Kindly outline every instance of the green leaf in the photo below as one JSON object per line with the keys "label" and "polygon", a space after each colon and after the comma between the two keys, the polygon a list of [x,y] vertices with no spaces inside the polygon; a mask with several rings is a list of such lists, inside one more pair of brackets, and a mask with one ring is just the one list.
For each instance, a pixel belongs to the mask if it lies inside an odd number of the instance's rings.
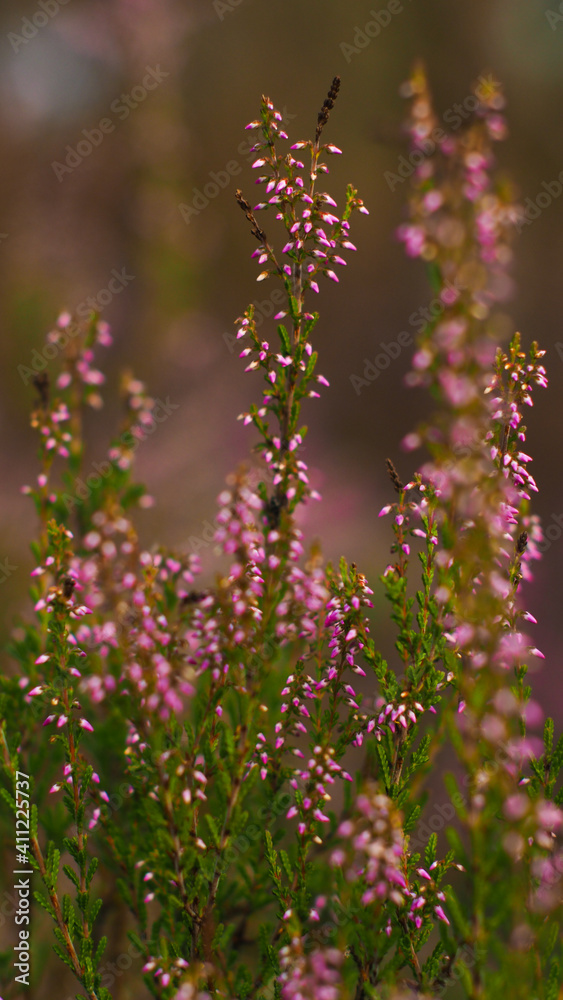
{"label": "green leaf", "polygon": [[460,790],[456,779],[452,773],[446,773],[444,776],[444,783],[449,794],[452,804],[458,815],[463,820],[467,820],[467,815],[466,804],[467,800],[465,795]]}
{"label": "green leaf", "polygon": [[558,1000],[560,980],[559,975],[559,964],[557,960],[555,960],[551,963],[547,985],[545,991],[545,1000]]}
{"label": "green leaf", "polygon": [[49,847],[53,849],[48,852],[46,863],[47,871],[53,885],[57,880],[59,871],[60,861],[60,851],[50,844]]}
{"label": "green leaf", "polygon": [[33,894],[36,901],[50,916],[51,918],[55,919],[55,913],[51,904],[49,900],[46,896],[41,893],[36,891]]}
{"label": "green leaf", "polygon": [[37,805],[33,804],[31,807],[30,821],[30,825],[31,835],[37,839],[38,825],[38,812]]}
{"label": "green leaf", "polygon": [[463,939],[468,940],[470,939],[471,928],[465,917],[454,890],[450,885],[445,888],[448,905],[448,911],[452,918],[453,923],[456,929]]}
{"label": "green leaf", "polygon": [[563,733],[558,741],[552,757],[552,770],[556,776],[563,765]]}
{"label": "green leaf", "polygon": [[384,777],[386,788],[388,792],[391,790],[391,779],[387,756],[384,748],[380,742],[376,742],[376,746],[377,752]]}
{"label": "green leaf", "polygon": [[62,869],[65,874],[70,881],[72,881],[76,888],[80,889],[80,880],[77,874],[70,866],[65,864]]}
{"label": "green leaf", "polygon": [[72,962],[69,956],[59,944],[53,944],[53,949],[61,961],[66,965],[74,972],[74,967]]}
{"label": "green leaf", "polygon": [[16,802],[14,797],[4,788],[0,786],[0,796],[7,804],[10,810],[14,812],[16,811]]}
{"label": "green leaf", "polygon": [[286,851],[280,848],[280,856],[283,868],[288,879],[288,882],[291,883],[293,879],[293,872],[288,855]]}
{"label": "green leaf", "polygon": [[547,958],[551,953],[560,935],[560,926],[555,920],[549,928],[547,933],[545,947],[542,949]]}
{"label": "green leaf", "polygon": [[429,735],[424,736],[418,748],[414,752],[412,756],[411,773],[422,765],[428,762],[429,758],[429,749],[432,739],[433,738]]}
{"label": "green leaf", "polygon": [[92,879],[98,867],[99,859],[95,857],[91,860],[87,873],[86,878],[86,886],[89,887]]}
{"label": "green leaf", "polygon": [[451,826],[446,828],[445,833],[448,841],[453,851],[455,856],[460,862],[467,863],[467,854],[459,833],[458,830]]}
{"label": "green leaf", "polygon": [[[103,936],[100,940],[96,949],[93,960],[93,965],[96,969],[98,965],[106,948],[107,944],[107,937]],[[138,946],[142,952],[143,950],[139,940]]]}
{"label": "green leaf", "polygon": [[417,823],[421,813],[422,809],[420,805],[414,805],[405,822],[403,828],[405,833],[410,833],[415,827]]}
{"label": "green leaf", "polygon": [[282,345],[283,351],[285,355],[291,355],[291,347],[290,340],[288,332],[286,328],[283,324],[279,324],[277,328],[278,333]]}
{"label": "green leaf", "polygon": [[303,381],[306,382],[311,378],[315,368],[318,358],[318,352],[313,352],[310,356],[307,365],[306,369],[303,375]]}
{"label": "green leaf", "polygon": [[425,860],[428,867],[433,863],[436,858],[437,844],[437,833],[433,832],[431,835],[425,850]]}

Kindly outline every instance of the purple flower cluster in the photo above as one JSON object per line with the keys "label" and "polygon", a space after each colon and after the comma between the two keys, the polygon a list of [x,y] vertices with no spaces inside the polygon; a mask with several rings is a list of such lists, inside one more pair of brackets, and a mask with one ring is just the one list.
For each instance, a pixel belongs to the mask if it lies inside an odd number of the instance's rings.
{"label": "purple flower cluster", "polygon": [[316,949],[308,954],[303,953],[301,938],[291,938],[291,942],[280,949],[279,958],[282,971],[278,980],[281,986],[281,993],[283,1000],[338,1000],[341,995],[341,977],[340,970],[344,957],[337,948]]}
{"label": "purple flower cluster", "polygon": [[340,847],[331,854],[331,864],[345,868],[345,877],[350,882],[361,880],[367,885],[362,895],[362,903],[367,906],[377,900],[382,901],[388,898],[400,907],[404,902],[407,885],[404,869],[404,855],[405,851],[402,817],[390,799],[374,787],[367,790],[356,799],[354,812],[356,818],[343,821],[338,830],[338,835],[346,840],[355,853],[351,865],[348,861],[348,850]]}

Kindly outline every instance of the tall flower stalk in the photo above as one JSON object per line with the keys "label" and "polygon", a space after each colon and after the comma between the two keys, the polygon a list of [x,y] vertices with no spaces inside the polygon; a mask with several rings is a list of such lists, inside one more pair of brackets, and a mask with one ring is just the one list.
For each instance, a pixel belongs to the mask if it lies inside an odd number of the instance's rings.
{"label": "tall flower stalk", "polygon": [[[528,469],[522,407],[532,405],[532,388],[546,385],[543,354],[534,341],[526,353],[517,333],[507,348],[497,347],[499,323],[495,323],[494,305],[508,294],[509,233],[519,211],[492,173],[492,143],[505,135],[502,92],[494,80],[476,90],[476,119],[462,134],[447,137],[435,154],[424,159],[414,173],[409,222],[398,230],[409,254],[426,260],[441,306],[437,319],[422,330],[409,381],[429,388],[439,408],[429,422],[405,441],[409,449],[424,442],[432,457],[419,471],[438,525],[436,548],[438,617],[455,657],[451,681],[459,700],[447,717],[450,739],[465,773],[468,799],[458,793],[458,817],[468,840],[451,831],[451,841],[469,873],[462,890],[471,894],[459,908],[458,932],[461,928],[475,959],[464,977],[468,997],[487,997],[493,984],[513,982],[515,968],[520,968],[523,986],[514,983],[512,996],[529,995],[531,985],[541,992],[549,972],[531,951],[541,924],[528,912],[530,869],[555,846],[563,815],[544,795],[530,777],[538,742],[525,736],[530,690],[524,683],[530,657],[543,657],[523,628],[536,620],[522,606],[518,592],[523,579],[531,579],[530,562],[540,555],[535,543],[542,539],[538,521],[529,512],[530,495],[538,489]],[[420,148],[436,123],[423,71],[417,68],[406,89],[411,98],[410,134],[412,151]],[[498,899],[498,884],[502,878],[503,900]],[[456,790],[456,779],[449,775],[449,788]]]}

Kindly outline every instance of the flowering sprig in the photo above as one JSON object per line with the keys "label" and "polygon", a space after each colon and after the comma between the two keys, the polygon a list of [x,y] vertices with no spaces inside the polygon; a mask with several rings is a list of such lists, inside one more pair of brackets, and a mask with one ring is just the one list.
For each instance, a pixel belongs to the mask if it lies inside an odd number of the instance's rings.
{"label": "flowering sprig", "polygon": [[[505,899],[521,899],[521,873],[512,867],[512,860],[523,855],[525,841],[510,831],[499,844],[493,819],[500,809],[508,819],[530,815],[529,846],[548,848],[552,842],[543,822],[557,830],[561,818],[540,803],[523,807],[528,797],[517,789],[530,748],[523,722],[531,690],[523,685],[528,655],[542,655],[519,630],[522,618],[534,619],[519,606],[517,592],[541,534],[527,510],[531,491],[537,488],[526,467],[531,457],[521,450],[525,437],[520,408],[531,403],[531,385],[546,385],[542,354],[534,343],[528,355],[521,350],[519,334],[513,338],[507,352],[495,348],[496,329],[490,308],[507,296],[510,228],[518,212],[488,173],[493,163],[490,142],[505,135],[498,113],[504,101],[497,87],[475,93],[478,100],[474,121],[457,136],[447,137],[436,155],[427,157],[415,171],[410,223],[398,232],[410,254],[428,260],[441,307],[437,318],[422,331],[409,382],[430,386],[440,408],[431,421],[404,442],[409,449],[424,441],[432,456],[419,472],[432,493],[438,528],[435,562],[442,569],[434,595],[453,657],[449,678],[459,693],[458,712],[445,715],[452,743],[467,772],[470,795],[468,808],[452,776],[448,784],[458,803],[458,817],[468,830],[471,846],[467,852],[451,833],[459,855],[472,870],[473,928],[469,940],[477,958],[467,982],[471,997],[480,995],[487,980],[486,958],[492,939],[487,913],[492,903],[490,881],[493,872],[503,870],[510,889]],[[420,130],[432,125],[431,103],[424,75],[419,68],[407,87],[413,103],[412,149],[420,145]],[[503,918],[513,927],[527,920],[515,905],[503,907]],[[503,675],[507,669],[513,669],[518,686],[510,692]],[[483,772],[483,756],[497,758],[492,774]],[[501,760],[498,754],[499,740],[507,748]]]}
{"label": "flowering sprig", "polygon": [[[268,167],[270,172],[259,176],[257,183],[266,185],[266,193],[272,196],[253,210],[240,191],[235,195],[261,245],[254,254],[261,264],[268,262],[272,269],[260,272],[258,281],[273,273],[282,279],[288,298],[287,308],[276,315],[276,320],[290,316],[291,326],[289,332],[282,323],[277,327],[281,350],[272,349],[258,338],[251,309],[239,321],[238,338],[248,337],[249,341],[243,349],[243,356],[253,355],[246,370],[261,367],[269,384],[264,393],[263,405],[242,416],[246,423],[253,422],[264,440],[264,456],[273,473],[277,510],[288,505],[290,514],[305,492],[300,484],[307,483],[305,464],[296,456],[305,433],[297,428],[301,398],[317,394],[311,387],[312,380],[328,386],[324,376],[314,376],[317,357],[310,342],[310,336],[319,315],[305,311],[305,296],[309,288],[318,293],[317,273],[323,273],[333,280],[338,280],[332,267],[346,263],[336,251],[355,248],[349,239],[350,219],[353,210],[368,213],[353,186],[348,187],[345,206],[341,218],[327,211],[327,206],[336,208],[336,202],[328,193],[314,191],[318,175],[328,173],[328,166],[320,160],[322,153],[340,153],[336,146],[318,143],[338,92],[340,81],[336,77],[319,115],[315,139],[296,143],[293,148],[310,148],[311,160],[308,183],[303,179],[304,164],[289,153],[284,156],[276,152],[276,142],[288,136],[279,130],[281,115],[267,97],[262,100],[261,119],[250,123],[249,129],[261,129],[262,137],[252,149],[259,155],[253,167]],[[277,219],[284,224],[288,239],[281,252],[289,261],[281,265],[254,213],[275,206]],[[275,416],[279,431],[276,435],[270,431],[270,419]]]}
{"label": "flowering sprig", "polygon": [[[28,682],[21,685],[26,702],[33,703],[32,718],[37,719],[39,704],[48,712],[42,727],[55,727],[48,743],[62,748],[64,763],[60,777],[49,790],[52,795],[63,789],[63,800],[71,825],[71,834],[64,837],[61,845],[75,864],[63,864],[62,871],[75,887],[76,901],[67,893],[60,897],[58,888],[61,853],[52,840],[47,845],[46,853],[40,844],[37,811],[32,812],[30,840],[30,863],[40,874],[47,894],[35,893],[35,898],[53,920],[57,955],[73,972],[92,1000],[110,1000],[111,994],[101,984],[102,976],[98,969],[106,944],[104,937],[95,945],[94,926],[101,904],[101,899],[92,900],[90,886],[99,862],[88,849],[88,835],[85,818],[90,786],[100,779],[78,749],[84,733],[94,733],[94,727],[84,714],[77,692],[84,652],[77,644],[73,631],[76,622],[91,611],[74,594],[77,582],[70,569],[72,532],[51,520],[47,525],[48,545],[45,563],[33,572],[34,577],[46,575],[52,582],[36,603],[36,611],[45,628],[45,651],[36,657],[32,671],[40,682],[27,692]],[[5,768],[11,775],[14,769],[3,729]]]}
{"label": "flowering sprig", "polygon": [[404,819],[392,801],[375,786],[366,787],[356,800],[352,811],[352,818],[344,820],[339,827],[340,846],[332,852],[331,862],[337,871],[338,898],[341,908],[356,911],[366,908],[369,913],[369,929],[367,936],[364,921],[348,939],[351,953],[358,967],[361,979],[374,986],[388,980],[387,960],[393,954],[392,967],[402,961],[412,969],[418,989],[433,987],[449,960],[451,943],[446,939],[433,951],[432,960],[422,965],[419,954],[430,933],[433,920],[449,925],[450,921],[444,909],[447,899],[440,885],[453,863],[453,851],[441,863],[436,858],[437,836],[431,837],[425,853],[424,866],[420,865],[420,855],[408,853],[408,841],[404,836]]}

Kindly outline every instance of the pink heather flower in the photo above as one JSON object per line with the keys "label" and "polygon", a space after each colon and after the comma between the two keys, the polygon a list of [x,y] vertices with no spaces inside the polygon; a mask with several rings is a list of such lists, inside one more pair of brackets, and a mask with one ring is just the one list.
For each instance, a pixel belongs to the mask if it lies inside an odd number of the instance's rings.
{"label": "pink heather flower", "polygon": [[538,821],[543,828],[547,830],[558,829],[563,825],[563,813],[552,801],[541,801],[536,808],[536,813]]}
{"label": "pink heather flower", "polygon": [[417,868],[419,869],[416,869],[418,875],[427,880],[431,881],[431,877],[426,870],[422,868]]}
{"label": "pink heather flower", "polygon": [[512,820],[519,820],[529,811],[530,805],[530,801],[527,795],[523,794],[515,794],[508,797],[504,804],[504,812],[507,817]]}
{"label": "pink heather flower", "polygon": [[434,911],[440,920],[444,922],[448,925],[450,925],[450,922],[445,913],[443,909],[440,905],[434,906]]}
{"label": "pink heather flower", "polygon": [[344,958],[341,952],[334,948],[318,949],[305,956],[301,939],[295,936],[289,945],[285,946],[279,951],[281,972],[280,979],[282,1000],[338,1000],[341,994],[340,987],[340,973],[339,968]]}
{"label": "pink heather flower", "polygon": [[91,725],[89,721],[84,718],[80,719],[79,724],[82,728],[90,732],[94,732],[94,727]]}
{"label": "pink heather flower", "polygon": [[94,829],[97,824],[101,811],[99,808],[95,808],[93,811],[92,817],[87,827],[91,830]]}
{"label": "pink heather flower", "polygon": [[322,811],[318,808],[316,808],[313,813],[315,819],[321,822],[330,822],[329,817],[322,813]]}

